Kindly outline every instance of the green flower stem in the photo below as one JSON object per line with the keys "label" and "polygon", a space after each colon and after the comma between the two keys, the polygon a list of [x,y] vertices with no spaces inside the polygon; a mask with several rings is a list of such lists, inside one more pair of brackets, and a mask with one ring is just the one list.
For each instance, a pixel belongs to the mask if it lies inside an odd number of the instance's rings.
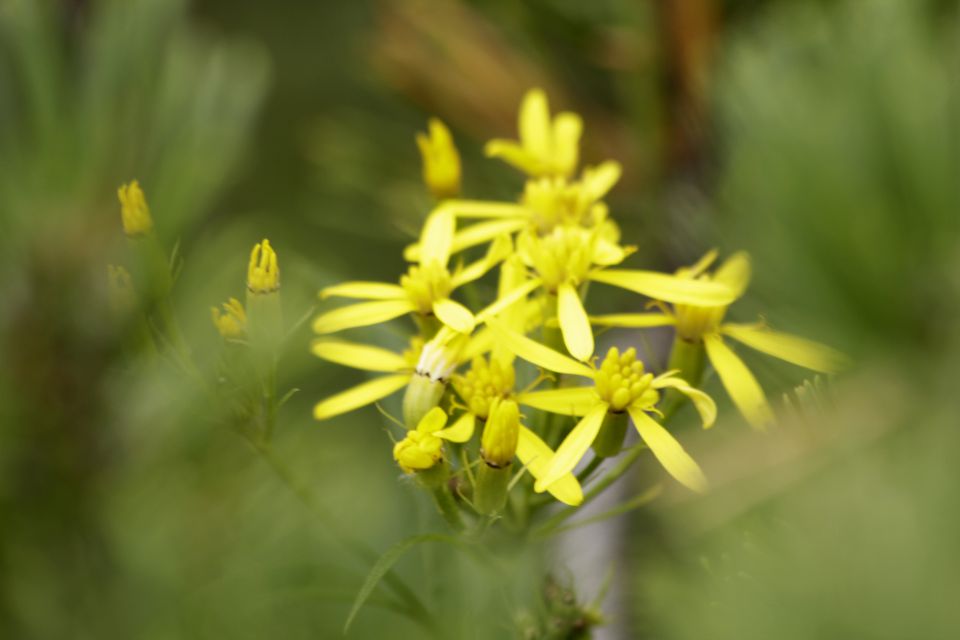
{"label": "green flower stem", "polygon": [[[297,480],[282,460],[278,458],[269,444],[256,441],[244,434],[249,443],[274,472],[281,481],[322,524],[335,540],[345,549],[366,563],[372,565],[379,559],[379,554],[373,549],[342,528],[338,520],[324,508],[311,488]],[[384,577],[384,582],[406,606],[412,616],[427,628],[432,630],[435,626],[431,617],[425,606],[415,593],[392,569]]]}

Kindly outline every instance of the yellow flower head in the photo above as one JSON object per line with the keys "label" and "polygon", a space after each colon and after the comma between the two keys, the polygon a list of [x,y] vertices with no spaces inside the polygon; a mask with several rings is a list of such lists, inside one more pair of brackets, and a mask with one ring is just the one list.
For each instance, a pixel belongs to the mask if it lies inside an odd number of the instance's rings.
{"label": "yellow flower head", "polygon": [[110,306],[115,312],[127,311],[135,306],[136,298],[131,275],[124,267],[115,265],[107,265],[108,298]]}
{"label": "yellow flower head", "polygon": [[401,277],[400,284],[411,303],[415,306],[418,313],[425,315],[433,313],[433,306],[436,301],[447,299],[453,289],[452,278],[446,267],[436,262],[431,262],[423,265],[411,265],[407,273]]}
{"label": "yellow flower head", "polygon": [[489,417],[484,428],[481,440],[481,455],[488,466],[496,468],[502,468],[510,465],[517,451],[520,427],[520,417],[519,408],[516,402],[512,400],[499,400],[494,403]]}
{"label": "yellow flower head", "polygon": [[456,197],[460,193],[461,179],[461,169],[460,158],[449,130],[439,119],[431,118],[429,122],[429,135],[418,133],[416,139],[423,160],[423,180],[435,198],[439,200]]}
{"label": "yellow flower head", "polygon": [[472,362],[470,370],[466,374],[453,376],[453,385],[458,394],[467,405],[468,409],[480,419],[486,420],[494,403],[501,399],[508,398],[513,392],[515,381],[515,372],[512,364],[499,362],[495,358],[488,362],[486,358],[478,355]]}
{"label": "yellow flower head", "polygon": [[599,398],[609,404],[611,411],[617,413],[625,411],[630,405],[636,402],[645,407],[652,407],[659,401],[659,393],[650,387],[654,378],[653,374],[645,372],[643,361],[637,359],[636,349],[631,347],[621,354],[616,347],[611,347],[594,375],[594,385]]}
{"label": "yellow flower head", "polygon": [[215,307],[211,307],[211,316],[213,324],[222,337],[229,339],[238,339],[244,337],[246,330],[247,318],[243,307],[239,300],[231,297],[227,302],[222,304],[222,309]]}
{"label": "yellow flower head", "polygon": [[540,233],[545,233],[560,225],[592,227],[606,220],[608,215],[607,207],[601,200],[617,181],[621,172],[619,164],[610,160],[598,166],[585,169],[580,180],[570,181],[565,178],[556,176],[548,176],[527,180],[521,203],[530,211],[530,220]]}
{"label": "yellow flower head", "polygon": [[518,127],[520,141],[495,139],[490,141],[485,148],[487,156],[500,158],[533,177],[548,176],[570,177],[576,169],[579,152],[579,141],[582,131],[582,120],[576,113],[562,112],[551,120],[547,97],[543,90],[536,88],[527,92],[520,107]]}
{"label": "yellow flower head", "polygon": [[[727,285],[734,294],[734,301],[742,296],[749,282],[751,273],[749,257],[745,252],[735,253],[711,274],[708,270],[717,257],[716,251],[709,251],[695,265],[677,270],[677,276],[707,282],[716,282]],[[689,342],[696,342],[706,335],[716,333],[726,314],[729,304],[708,307],[688,304],[674,304],[674,313],[678,335]]]}
{"label": "yellow flower head", "polygon": [[118,195],[121,206],[122,222],[125,234],[132,238],[144,236],[152,230],[153,223],[144,194],[137,180],[133,180],[129,183],[121,186],[118,190]]}
{"label": "yellow flower head", "polygon": [[264,239],[263,241],[255,245],[251,252],[248,270],[247,283],[248,291],[255,294],[266,294],[278,290],[280,286],[280,275],[276,253],[271,246],[268,240]]}

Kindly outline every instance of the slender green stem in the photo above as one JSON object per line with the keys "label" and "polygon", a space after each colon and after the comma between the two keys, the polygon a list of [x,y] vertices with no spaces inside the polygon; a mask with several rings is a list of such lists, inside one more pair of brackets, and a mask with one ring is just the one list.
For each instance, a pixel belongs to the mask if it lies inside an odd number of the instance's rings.
{"label": "slender green stem", "polygon": [[600,514],[562,526],[546,523],[533,532],[532,537],[545,537],[558,534],[566,531],[585,526],[618,516],[648,504],[662,492],[662,486],[658,484],[647,491],[623,503]]}
{"label": "slender green stem", "polygon": [[[278,477],[323,525],[339,544],[359,558],[372,565],[379,557],[376,551],[343,529],[335,517],[324,508],[313,491],[306,485],[298,481],[281,459],[277,457],[269,444],[257,441],[244,434],[247,440]],[[384,577],[384,581],[405,604],[409,608],[411,615],[427,628],[433,630],[435,626],[426,607],[413,591],[392,569]]]}

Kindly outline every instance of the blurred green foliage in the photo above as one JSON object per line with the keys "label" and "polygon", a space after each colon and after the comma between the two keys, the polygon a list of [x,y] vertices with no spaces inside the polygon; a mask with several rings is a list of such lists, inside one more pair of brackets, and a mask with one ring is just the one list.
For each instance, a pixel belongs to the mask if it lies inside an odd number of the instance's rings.
{"label": "blurred green foliage", "polygon": [[[956,396],[960,199],[956,8],[954,2],[536,2],[442,3],[280,3],[156,0],[0,0],[0,473],[0,636],[14,638],[337,637],[370,562],[347,553],[332,532],[331,521],[379,551],[435,519],[398,480],[380,418],[372,410],[321,426],[308,418],[313,399],[362,377],[319,365],[307,354],[307,330],[295,331],[281,366],[281,385],[302,389],[283,410],[276,452],[295,479],[323,500],[309,508],[243,440],[222,427],[195,387],[163,359],[132,356],[107,306],[106,264],[131,261],[120,230],[115,188],[138,177],[147,191],[162,242],[184,260],[174,302],[201,370],[213,374],[218,343],[207,308],[242,292],[248,250],[268,235],[280,254],[285,312],[291,322],[311,310],[317,288],[342,276],[389,280],[401,265],[400,249],[427,209],[413,137],[433,112],[451,123],[464,154],[467,192],[514,196],[517,180],[480,156],[484,139],[511,132],[517,98],[531,84],[546,86],[558,104],[583,111],[591,144],[585,158],[617,157],[627,168],[610,204],[631,234],[642,234],[640,264],[672,267],[712,246],[749,249],[758,265],[752,299],[776,325],[823,338],[856,354],[861,367],[832,388],[833,403],[790,420],[776,433],[761,439],[732,418],[698,439],[694,448],[718,489],[700,501],[669,493],[652,512],[631,519],[626,559],[631,637],[939,638],[959,627],[950,596],[957,591]],[[454,638],[506,636],[499,586],[533,619],[558,608],[534,583],[530,558],[506,556],[509,571],[426,549],[399,562],[400,574],[444,614]],[[350,632],[355,637],[421,637],[421,630],[373,598]],[[686,41],[708,58],[702,91],[671,75]],[[709,17],[698,29],[668,38],[664,9],[684,4]],[[771,391],[798,383],[797,371],[757,365]]]}

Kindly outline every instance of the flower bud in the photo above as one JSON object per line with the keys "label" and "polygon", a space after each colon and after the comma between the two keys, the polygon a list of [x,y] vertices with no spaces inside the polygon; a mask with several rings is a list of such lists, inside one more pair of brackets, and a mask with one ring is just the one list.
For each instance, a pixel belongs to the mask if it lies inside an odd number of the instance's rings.
{"label": "flower bud", "polygon": [[277,255],[266,238],[252,249],[248,266],[246,307],[248,336],[252,345],[263,355],[276,352],[283,337],[283,325],[280,298],[280,275]]}
{"label": "flower bud", "polygon": [[448,129],[440,120],[433,118],[429,120],[429,135],[418,134],[416,139],[423,161],[423,178],[426,185],[437,200],[442,200],[455,197],[459,195],[461,184],[461,173],[460,158]]}
{"label": "flower bud", "polygon": [[128,184],[122,185],[118,190],[118,195],[121,205],[122,222],[125,234],[131,238],[146,236],[152,229],[153,223],[144,194],[136,179]]}
{"label": "flower bud", "polygon": [[242,305],[236,298],[230,298],[227,302],[222,304],[222,310],[216,307],[211,307],[211,316],[213,324],[223,338],[230,339],[238,339],[243,338],[246,332],[246,327],[247,321],[246,314]]}
{"label": "flower bud", "polygon": [[496,403],[492,410],[484,429],[481,441],[481,455],[488,466],[496,468],[503,468],[509,466],[515,456],[518,442],[520,413],[517,403],[512,400],[504,400]]}
{"label": "flower bud", "polygon": [[439,462],[442,457],[443,440],[431,434],[417,430],[410,430],[405,438],[395,444],[393,452],[394,458],[404,472],[409,474],[429,469]]}

